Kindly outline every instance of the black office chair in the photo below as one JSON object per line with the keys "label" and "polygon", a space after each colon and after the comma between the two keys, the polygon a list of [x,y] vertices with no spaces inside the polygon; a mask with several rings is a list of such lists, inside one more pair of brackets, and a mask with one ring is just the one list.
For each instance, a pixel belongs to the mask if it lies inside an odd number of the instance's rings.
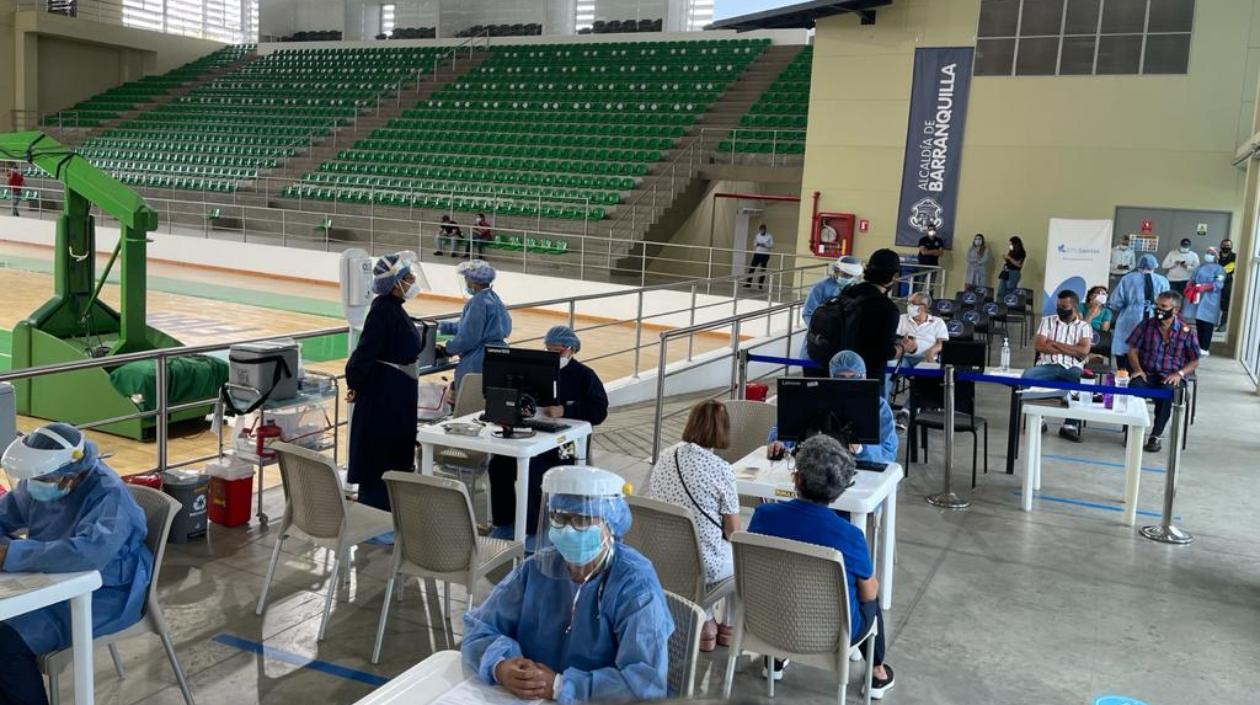
{"label": "black office chair", "polygon": [[960,319],[951,319],[946,322],[947,330],[949,334],[950,340],[965,342],[973,341],[975,333],[972,325]]}
{"label": "black office chair", "polygon": [[970,289],[985,301],[993,301],[994,297],[994,289],[987,286],[976,286]]}
{"label": "black office chair", "polygon": [[977,308],[983,301],[983,297],[978,294],[974,291],[961,291],[956,293],[956,300],[960,308]]}
{"label": "black office chair", "polygon": [[1018,289],[1017,291],[1005,294],[1001,302],[1007,309],[1006,315],[1008,327],[1012,323],[1018,322],[1021,330],[1019,339],[1021,346],[1026,346],[1032,318],[1027,299]]}
{"label": "black office chair", "polygon": [[[1090,351],[1091,358],[1087,360],[1086,369],[1096,374],[1104,374],[1112,372],[1111,349],[1113,337],[1112,331],[1092,331],[1092,341]],[[1095,355],[1100,357],[1102,361],[1096,362],[1091,359]]]}
{"label": "black office chair", "polygon": [[988,315],[983,311],[979,309],[964,309],[959,313],[958,317],[963,321],[971,326],[974,332],[974,339],[978,340],[982,339],[985,344],[986,354],[986,360],[988,359],[990,348],[990,321]]}
{"label": "black office chair", "polygon": [[953,317],[958,307],[953,300],[945,299],[938,299],[933,301],[929,308],[929,313],[947,321]]}
{"label": "black office chair", "polygon": [[993,338],[1009,338],[1007,309],[1004,304],[992,301],[985,301],[979,309],[988,317],[989,325],[987,333],[988,337],[987,344],[989,348],[993,347],[991,343]]}
{"label": "black office chair", "polygon": [[[927,431],[932,429],[944,431],[945,426],[944,409],[944,390],[943,379],[937,378],[913,377],[910,382],[910,393],[907,405],[910,415],[907,431],[906,468],[918,458],[918,445],[922,444],[925,462],[928,450]],[[984,449],[984,473],[988,474],[988,419],[975,415],[975,383],[970,381],[955,381],[955,432],[969,432],[973,437],[972,488],[976,488],[979,444],[978,429],[983,429]],[[916,428],[919,434],[916,438]]]}

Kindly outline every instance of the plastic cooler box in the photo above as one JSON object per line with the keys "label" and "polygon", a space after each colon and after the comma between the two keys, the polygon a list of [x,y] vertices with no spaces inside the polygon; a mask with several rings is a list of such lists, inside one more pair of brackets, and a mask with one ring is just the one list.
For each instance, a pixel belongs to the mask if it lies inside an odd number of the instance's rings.
{"label": "plastic cooler box", "polygon": [[213,523],[227,527],[235,527],[247,524],[250,518],[254,471],[251,465],[231,457],[226,457],[206,465],[205,473],[210,476],[209,487],[208,518]]}

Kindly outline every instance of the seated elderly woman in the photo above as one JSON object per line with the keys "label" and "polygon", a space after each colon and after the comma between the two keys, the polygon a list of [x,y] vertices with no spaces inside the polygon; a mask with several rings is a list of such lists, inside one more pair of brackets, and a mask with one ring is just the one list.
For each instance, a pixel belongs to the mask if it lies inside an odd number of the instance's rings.
{"label": "seated elderly woman", "polygon": [[[856,644],[870,629],[873,624],[879,624],[874,646],[874,670],[871,692],[872,699],[881,699],[894,685],[894,672],[885,662],[885,631],[878,597],[879,587],[867,542],[861,531],[829,508],[853,483],[857,472],[853,457],[839,442],[828,436],[818,435],[804,441],[797,452],[794,479],[797,498],[787,502],[762,504],[756,509],[749,526],[750,532],[833,548],[842,554],[848,583],[851,642]],[[767,676],[779,681],[787,662],[776,660],[772,671],[767,667]],[[785,587],[790,586],[791,576],[784,576]]]}
{"label": "seated elderly woman", "polygon": [[548,531],[542,538],[543,548],[513,570],[482,605],[464,617],[465,634],[461,649],[464,662],[483,682],[501,685],[518,698],[555,700],[560,703],[661,699],[667,695],[668,641],[675,627],[652,563],[620,540],[630,528],[631,515],[623,494],[624,480],[611,472],[587,467],[558,467],[547,472],[543,479],[544,505],[548,513]]}
{"label": "seated elderly woman", "polygon": [[[877,463],[888,463],[895,462],[899,444],[895,422],[891,408],[885,398],[881,396],[878,401],[880,426],[880,442],[878,446],[850,444],[849,448],[858,461]],[[831,377],[835,379],[865,379],[866,369],[863,359],[855,352],[846,350],[838,353],[831,359],[829,369]],[[789,444],[778,442],[778,427],[771,428],[767,441],[769,458],[777,458],[790,449]]]}

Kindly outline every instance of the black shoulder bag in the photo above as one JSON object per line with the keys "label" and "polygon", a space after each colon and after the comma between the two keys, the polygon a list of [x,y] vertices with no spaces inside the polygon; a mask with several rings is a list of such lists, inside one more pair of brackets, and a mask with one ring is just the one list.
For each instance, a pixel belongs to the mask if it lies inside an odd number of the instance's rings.
{"label": "black shoulder bag", "polygon": [[676,470],[682,487],[698,513],[722,531],[725,538],[725,532],[721,523],[710,516],[705,511],[698,503],[690,491],[688,486],[681,471],[679,448],[676,447],[674,451]]}

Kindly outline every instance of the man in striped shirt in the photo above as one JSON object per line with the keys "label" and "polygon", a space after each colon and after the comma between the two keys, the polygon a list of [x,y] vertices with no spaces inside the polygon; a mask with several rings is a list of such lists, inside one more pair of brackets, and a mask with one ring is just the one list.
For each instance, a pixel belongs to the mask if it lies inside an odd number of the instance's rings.
{"label": "man in striped shirt", "polygon": [[[1180,316],[1182,297],[1174,291],[1167,291],[1156,297],[1153,317],[1142,322],[1128,337],[1128,358],[1132,375],[1130,386],[1137,388],[1157,388],[1182,386],[1186,376],[1192,374],[1198,366],[1200,349],[1195,328],[1184,321]],[[1147,452],[1161,451],[1161,437],[1171,414],[1171,400],[1158,399],[1154,401],[1155,417],[1150,435],[1144,447]]]}
{"label": "man in striped shirt", "polygon": [[[1042,317],[1034,342],[1034,347],[1037,353],[1036,365],[1023,373],[1023,379],[1058,381],[1076,383],[1080,381],[1082,371],[1092,343],[1092,332],[1089,324],[1079,316],[1079,297],[1075,292],[1064,290],[1057,296],[1056,315]],[[1066,419],[1059,430],[1059,435],[1075,442],[1082,442],[1080,420]],[[1053,393],[1025,395],[1024,399],[1066,397],[1068,392],[1057,391]],[[1043,432],[1047,429],[1043,423]]]}

